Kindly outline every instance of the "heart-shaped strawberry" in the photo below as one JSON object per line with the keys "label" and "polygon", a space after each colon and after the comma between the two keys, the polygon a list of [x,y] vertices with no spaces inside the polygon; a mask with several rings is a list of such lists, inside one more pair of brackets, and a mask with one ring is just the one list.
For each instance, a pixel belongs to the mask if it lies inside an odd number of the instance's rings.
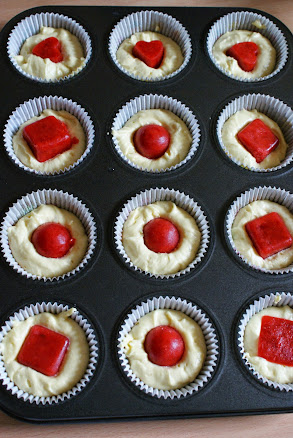
{"label": "heart-shaped strawberry", "polygon": [[58,39],[54,37],[50,37],[46,39],[37,44],[32,50],[33,54],[40,57],[44,59],[49,58],[52,62],[57,63],[63,61],[63,56],[61,50],[61,45]]}
{"label": "heart-shaped strawberry", "polygon": [[249,72],[253,70],[255,66],[257,61],[258,51],[258,45],[253,42],[243,42],[236,44],[231,47],[226,51],[226,55],[232,57],[236,59],[241,69],[247,72]]}
{"label": "heart-shaped strawberry", "polygon": [[164,47],[161,41],[155,40],[150,42],[142,41],[137,42],[133,48],[132,51],[133,56],[137,57],[142,61],[148,66],[152,68],[159,68],[161,64],[164,54]]}

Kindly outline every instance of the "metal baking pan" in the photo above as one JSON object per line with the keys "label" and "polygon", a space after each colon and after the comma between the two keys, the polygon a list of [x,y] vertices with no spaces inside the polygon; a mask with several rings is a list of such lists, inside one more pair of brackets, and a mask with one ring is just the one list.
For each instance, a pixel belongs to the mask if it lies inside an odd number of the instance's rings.
{"label": "metal baking pan", "polygon": [[[249,188],[264,185],[271,185],[293,191],[292,164],[280,171],[264,174],[250,172],[235,165],[221,151],[215,136],[215,123],[220,110],[235,97],[254,92],[272,95],[293,107],[292,85],[293,81],[292,57],[293,43],[292,34],[280,21],[263,12],[261,14],[273,20],[285,35],[289,48],[289,58],[281,72],[272,78],[261,82],[247,83],[234,80],[222,74],[209,59],[205,45],[208,29],[220,17],[239,8],[152,8],[166,13],[178,19],[190,34],[193,48],[192,58],[185,69],[172,79],[155,83],[148,83],[132,79],[119,71],[112,61],[108,52],[108,40],[111,30],[120,19],[133,12],[147,8],[119,7],[55,6],[37,8],[26,11],[13,18],[3,29],[0,36],[1,100],[0,121],[2,132],[6,121],[16,106],[31,98],[47,95],[55,95],[70,98],[83,106],[89,113],[95,123],[96,137],[93,150],[80,166],[67,174],[51,177],[37,176],[25,172],[15,166],[2,148],[0,154],[0,174],[1,188],[0,209],[2,217],[10,205],[23,195],[42,188],[58,188],[73,194],[86,203],[96,218],[99,235],[98,248],[91,261],[82,272],[72,278],[52,283],[25,279],[12,270],[2,256],[0,264],[1,287],[0,296],[0,323],[23,305],[44,301],[56,301],[75,305],[89,320],[96,330],[100,349],[99,364],[88,386],[76,396],[57,404],[41,406],[19,400],[1,385],[0,390],[0,405],[5,412],[22,419],[39,422],[75,420],[114,420],[188,418],[285,412],[293,412],[293,393],[278,392],[266,387],[254,379],[241,363],[236,344],[236,326],[244,306],[267,291],[291,291],[292,275],[275,276],[262,274],[239,264],[225,241],[224,232],[224,219],[227,209],[236,196]],[[215,326],[219,337],[220,355],[217,368],[211,381],[196,394],[177,400],[165,400],[152,397],[135,388],[122,372],[116,354],[117,330],[128,310],[146,298],[160,295],[179,296],[196,304],[208,314]],[[130,270],[119,257],[113,244],[113,225],[115,216],[125,201],[142,190],[154,187],[166,187],[180,190],[198,201],[208,216],[211,227],[211,243],[208,255],[200,268],[181,278],[166,281],[153,279]],[[125,164],[116,154],[109,133],[113,117],[122,105],[133,97],[151,93],[158,93],[178,99],[191,109],[199,121],[201,132],[201,140],[198,152],[188,163],[176,171],[153,175],[138,171]],[[57,12],[71,17],[84,26],[92,39],[93,55],[85,69],[73,79],[54,84],[44,84],[32,81],[19,74],[10,63],[6,51],[7,38],[13,27],[24,17],[42,11]]]}

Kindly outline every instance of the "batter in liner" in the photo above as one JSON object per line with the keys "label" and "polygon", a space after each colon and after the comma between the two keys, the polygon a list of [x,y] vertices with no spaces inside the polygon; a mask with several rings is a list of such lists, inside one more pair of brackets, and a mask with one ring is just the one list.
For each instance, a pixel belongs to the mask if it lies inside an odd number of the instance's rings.
{"label": "batter in liner", "polygon": [[[159,309],[142,316],[128,334],[124,338],[120,346],[124,351],[129,361],[133,373],[145,383],[151,387],[166,390],[179,389],[194,380],[199,373],[203,365],[206,355],[206,346],[204,336],[200,327],[195,321],[180,311],[165,309]],[[168,325],[177,330],[183,338],[185,346],[185,350],[182,358],[179,363],[174,366],[160,366],[153,363],[148,359],[148,356],[144,349],[144,341],[147,334],[151,329],[161,325]]]}
{"label": "batter in liner", "polygon": [[[275,122],[264,114],[254,110],[249,111],[242,109],[234,114],[224,123],[221,135],[223,143],[226,149],[227,154],[238,161],[244,166],[260,169],[268,169],[279,165],[285,158],[288,145],[285,140],[281,130],[276,122]],[[241,144],[237,138],[237,135],[244,127],[255,119],[259,119],[263,121],[279,139],[279,143],[276,149],[271,152],[262,162],[258,163],[252,154]]]}
{"label": "batter in liner", "polygon": [[[13,226],[8,229],[8,236],[10,248],[15,259],[20,266],[28,272],[38,276],[47,277],[55,277],[69,272],[77,267],[85,255],[88,245],[88,239],[83,226],[79,219],[73,213],[57,207],[53,205],[40,205],[39,207],[24,216]],[[50,258],[39,255],[31,241],[31,237],[34,231],[41,225],[49,222],[60,223],[68,229],[75,241],[73,246],[66,255],[60,258]]]}
{"label": "batter in liner", "polygon": [[[44,173],[50,173],[67,168],[76,162],[83,154],[85,150],[86,142],[85,134],[80,123],[76,117],[66,111],[55,111],[51,109],[45,109],[38,117],[34,117],[21,125],[18,131],[13,137],[13,148],[16,156],[25,166]],[[39,162],[35,157],[32,151],[23,137],[23,129],[28,125],[49,116],[53,116],[66,124],[70,134],[71,138],[75,137],[79,140],[77,144],[73,144],[70,149],[44,162]]]}
{"label": "batter in liner", "polygon": [[[82,46],[77,37],[69,32],[70,31],[60,28],[42,27],[39,33],[28,38],[21,47],[20,54],[15,57],[17,64],[27,73],[35,77],[48,80],[54,80],[62,78],[71,74],[72,73],[76,74],[85,66],[85,60]],[[53,62],[48,58],[43,59],[39,56],[33,55],[32,52],[33,48],[42,41],[53,36],[58,39],[61,44],[61,49],[63,57],[62,61],[57,63]]]}
{"label": "batter in liner", "polygon": [[254,266],[270,270],[279,269],[289,266],[293,261],[293,246],[269,257],[264,259],[258,254],[251,241],[245,229],[245,223],[272,212],[277,212],[282,218],[292,237],[293,235],[293,216],[287,208],[277,203],[267,200],[259,200],[251,203],[240,209],[236,216],[232,226],[232,237],[236,250],[249,262]]}
{"label": "batter in liner", "polygon": [[[125,68],[126,70],[140,79],[145,79],[160,78],[168,75],[176,71],[181,65],[184,59],[179,45],[170,38],[158,33],[149,31],[145,31],[134,34],[129,38],[123,41],[117,51],[116,56],[117,60],[121,66]],[[161,41],[164,46],[164,56],[161,64],[158,69],[147,66],[144,62],[132,55],[132,49],[138,41],[143,41],[150,42],[156,40]]]}
{"label": "batter in liner", "polygon": [[[159,201],[148,205],[137,208],[130,213],[124,224],[123,231],[122,240],[125,251],[134,265],[147,272],[160,275],[167,275],[176,273],[186,268],[195,258],[200,244],[201,234],[195,220],[191,215],[171,201]],[[175,250],[169,253],[157,253],[148,249],[144,242],[143,227],[151,220],[158,217],[168,219],[176,226],[180,234],[179,244]]]}
{"label": "batter in liner", "polygon": [[[245,30],[233,30],[235,31],[228,32],[222,35],[214,44],[212,51],[214,58],[217,64],[229,73],[236,77],[243,78],[260,78],[269,75],[274,70],[276,62],[276,51],[268,39],[259,33]],[[251,72],[247,72],[241,69],[236,59],[226,55],[226,51],[234,45],[243,42],[253,42],[258,45],[259,52],[258,53],[256,66]]]}
{"label": "batter in liner", "polygon": [[[151,109],[140,111],[131,117],[119,131],[112,130],[112,135],[117,139],[120,148],[125,157],[135,164],[147,170],[157,170],[169,168],[181,162],[187,155],[190,149],[192,138],[189,130],[184,122],[180,118],[170,111],[162,109]],[[133,138],[134,134],[140,127],[149,124],[155,124],[163,126],[170,133],[170,143],[166,152],[160,157],[156,159],[150,159],[145,157],[137,152],[134,145]]]}
{"label": "batter in liner", "polygon": [[263,316],[268,315],[268,316],[286,319],[293,321],[293,309],[287,305],[282,307],[270,307],[263,310],[253,316],[249,321],[245,329],[244,338],[244,347],[245,353],[244,355],[249,362],[260,374],[268,379],[281,384],[292,383],[293,381],[293,367],[270,362],[264,358],[258,356],[258,341],[261,329],[261,320]]}
{"label": "batter in liner", "polygon": [[[4,337],[0,346],[0,350],[3,356],[3,360],[8,376],[14,383],[20,389],[36,396],[54,396],[70,390],[78,383],[85,373],[89,360],[89,346],[83,329],[70,317],[76,309],[72,308],[70,310],[56,314],[45,312],[30,317],[23,321],[13,321],[13,327]],[[58,375],[53,377],[47,376],[17,362],[17,356],[25,339],[29,332],[30,328],[35,325],[40,325],[62,334],[69,338],[70,344],[65,356]]]}

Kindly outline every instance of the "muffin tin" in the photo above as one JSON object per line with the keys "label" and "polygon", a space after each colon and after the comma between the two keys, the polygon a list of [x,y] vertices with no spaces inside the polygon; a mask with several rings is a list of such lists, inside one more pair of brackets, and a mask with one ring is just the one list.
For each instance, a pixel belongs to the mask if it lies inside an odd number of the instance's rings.
{"label": "muffin tin", "polygon": [[[250,188],[261,186],[276,186],[293,193],[292,164],[273,172],[252,172],[236,165],[226,156],[218,142],[216,131],[217,120],[222,110],[230,101],[244,94],[259,93],[273,96],[293,108],[292,85],[293,77],[292,62],[293,40],[290,31],[278,20],[265,13],[257,11],[262,15],[271,19],[284,34],[288,44],[289,54],[286,64],[278,74],[264,81],[247,83],[230,78],[217,69],[209,57],[206,45],[208,31],[217,19],[240,8],[151,8],[175,17],[187,30],[191,38],[193,53],[187,65],[178,75],[163,81],[149,83],[132,79],[117,68],[108,51],[109,36],[115,24],[128,14],[148,8],[116,7],[37,7],[22,13],[10,21],[0,35],[2,95],[1,126],[2,132],[11,113],[22,103],[36,97],[53,95],[71,99],[87,111],[95,125],[95,138],[93,147],[81,164],[63,174],[51,176],[34,175],[13,164],[3,147],[0,154],[0,170],[1,192],[0,207],[2,218],[13,203],[26,194],[41,189],[57,189],[72,194],[86,204],[93,215],[97,226],[97,247],[89,263],[74,276],[50,282],[25,278],[13,270],[2,255],[0,264],[1,286],[1,326],[15,311],[38,302],[57,302],[76,307],[94,327],[98,342],[99,356],[94,374],[85,388],[75,396],[51,406],[38,405],[17,398],[0,385],[0,405],[4,411],[19,418],[41,422],[75,420],[113,420],[187,418],[281,412],[292,412],[293,394],[272,389],[253,377],[241,359],[237,342],[237,332],[239,319],[249,304],[262,295],[284,291],[291,292],[292,274],[272,275],[256,271],[238,262],[225,240],[224,225],[226,212],[235,198]],[[120,367],[117,349],[117,341],[121,325],[129,312],[137,305],[151,298],[161,296],[178,297],[191,303],[206,313],[215,328],[219,344],[219,358],[211,380],[197,391],[178,399],[165,399],[153,397],[136,388]],[[115,218],[127,200],[144,190],[163,187],[180,191],[196,200],[208,217],[211,234],[210,246],[199,267],[178,278],[161,279],[150,277],[128,268],[116,250],[114,239]],[[194,156],[183,165],[173,171],[159,174],[142,172],[130,166],[117,155],[110,131],[115,115],[125,103],[138,96],[153,93],[178,99],[193,112],[200,125],[200,144]],[[82,25],[91,37],[93,53],[84,69],[73,78],[52,84],[34,81],[20,74],[9,61],[6,48],[10,32],[21,19],[37,12],[55,12],[69,16]]]}

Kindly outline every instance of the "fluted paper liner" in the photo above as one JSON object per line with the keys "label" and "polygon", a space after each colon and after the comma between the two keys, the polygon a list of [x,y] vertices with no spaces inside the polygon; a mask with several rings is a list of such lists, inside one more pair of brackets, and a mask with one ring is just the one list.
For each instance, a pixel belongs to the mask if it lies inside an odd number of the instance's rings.
{"label": "fluted paper liner", "polygon": [[[275,171],[286,167],[293,159],[293,110],[279,99],[263,94],[248,94],[235,99],[225,106],[220,115],[217,121],[216,130],[217,136],[221,147],[226,154],[235,164],[252,171],[265,173]],[[222,131],[224,123],[235,113],[244,109],[250,111],[255,109],[261,113],[263,113],[277,123],[281,130],[288,146],[284,160],[277,166],[265,169],[256,168],[245,165],[231,154],[226,148],[222,140]]]}
{"label": "fluted paper liner", "polygon": [[[41,13],[33,14],[23,19],[14,27],[9,36],[7,46],[8,57],[13,65],[18,71],[20,73],[28,78],[42,83],[57,82],[72,78],[82,70],[86,66],[92,55],[92,45],[89,35],[83,27],[73,19],[62,14],[47,12],[43,12]],[[83,48],[85,61],[82,66],[68,75],[57,79],[43,79],[25,72],[18,64],[14,58],[15,56],[19,55],[22,46],[28,38],[40,32],[40,27],[45,27],[62,28],[70,32],[77,37]]]}
{"label": "fluted paper liner", "polygon": [[254,315],[258,313],[262,310],[271,307],[280,307],[288,305],[288,306],[293,307],[293,296],[289,293],[282,292],[280,293],[278,292],[274,294],[266,295],[256,300],[246,310],[241,319],[240,323],[238,327],[238,345],[243,361],[247,368],[251,371],[254,376],[267,386],[277,390],[289,392],[289,391],[293,391],[293,382],[289,384],[282,384],[268,379],[260,374],[249,362],[245,355],[244,344],[244,334],[246,326],[249,321]]}
{"label": "fluted paper liner", "polygon": [[180,167],[190,160],[194,155],[198,148],[200,140],[200,128],[197,120],[189,108],[176,99],[166,96],[154,94],[148,95],[141,95],[129,101],[119,110],[114,119],[111,130],[117,131],[123,127],[128,120],[141,110],[160,109],[169,110],[181,119],[186,125],[189,130],[192,137],[191,145],[188,154],[182,161],[175,165],[166,168],[151,170],[145,168],[134,163],[125,156],[121,150],[117,139],[113,134],[112,138],[116,151],[123,160],[129,165],[142,171],[153,173],[161,173],[174,170]]}
{"label": "fluted paper liner", "polygon": [[291,193],[283,189],[269,186],[267,186],[261,187],[253,188],[243,193],[237,197],[228,210],[225,221],[225,225],[229,242],[233,250],[240,258],[244,262],[253,269],[270,274],[281,274],[293,272],[293,264],[290,265],[284,268],[271,270],[256,266],[251,263],[241,254],[237,250],[234,244],[231,231],[234,220],[239,210],[249,204],[257,200],[267,200],[281,204],[289,210],[293,215],[293,197]]}
{"label": "fluted paper liner", "polygon": [[[184,193],[177,190],[166,188],[154,188],[148,190],[142,191],[137,195],[131,198],[124,206],[116,218],[114,228],[114,238],[117,250],[124,260],[127,265],[137,271],[150,277],[165,279],[179,277],[191,271],[199,263],[200,263],[206,254],[210,241],[210,228],[207,218],[200,205],[187,195]],[[131,211],[139,207],[147,205],[157,201],[171,201],[191,215],[195,220],[198,227],[201,233],[201,240],[195,259],[184,269],[174,274],[162,275],[144,271],[138,267],[134,265],[126,253],[123,246],[122,240],[123,226]]]}
{"label": "fluted paper liner", "polygon": [[[91,150],[93,146],[95,135],[94,125],[88,113],[78,104],[70,99],[51,95],[32,99],[23,103],[15,109],[9,118],[4,128],[4,143],[7,153],[14,163],[24,170],[33,173],[40,175],[54,175],[68,172],[80,164],[84,160]],[[75,116],[79,121],[84,131],[86,141],[85,150],[80,158],[73,164],[63,169],[50,172],[44,172],[30,168],[22,163],[16,155],[13,146],[13,137],[17,132],[22,124],[34,117],[39,116],[45,109],[51,109],[57,111],[63,110]]]}
{"label": "fluted paper liner", "polygon": [[[186,66],[191,58],[192,50],[191,40],[187,31],[178,20],[169,15],[156,11],[151,10],[149,11],[141,11],[133,13],[125,17],[118,22],[113,29],[110,35],[108,48],[112,59],[116,66],[125,74],[135,79],[143,81],[160,81],[169,79],[180,73]],[[131,37],[133,34],[145,31],[149,31],[158,32],[170,38],[178,44],[181,50],[184,60],[180,67],[175,71],[168,75],[157,78],[149,78],[137,76],[131,73],[121,66],[116,57],[116,53],[119,47],[124,40]]]}
{"label": "fluted paper liner", "polygon": [[[207,50],[211,60],[222,73],[236,80],[247,82],[256,82],[268,79],[278,74],[287,62],[288,54],[288,45],[284,35],[280,29],[268,18],[258,13],[246,11],[239,11],[230,13],[222,17],[214,23],[209,32],[207,38]],[[268,39],[276,50],[276,64],[274,70],[269,75],[258,78],[243,78],[233,75],[217,64],[212,52],[213,47],[216,41],[224,34],[234,30],[245,30],[257,32],[261,34]],[[252,24],[258,19],[265,28],[261,29]]]}
{"label": "fluted paper liner", "polygon": [[[88,263],[93,254],[97,239],[96,232],[96,225],[89,209],[77,198],[66,192],[49,189],[50,190],[43,189],[26,195],[16,201],[9,209],[5,215],[1,225],[0,235],[2,252],[8,264],[21,275],[34,280],[50,281],[63,279],[76,274]],[[42,204],[51,204],[71,212],[76,215],[81,222],[84,228],[88,238],[88,248],[83,258],[77,267],[69,272],[56,277],[42,277],[28,272],[19,265],[13,256],[9,245],[8,236],[8,228],[16,224],[19,219]]]}
{"label": "fluted paper liner", "polygon": [[[70,390],[61,394],[54,396],[35,396],[19,389],[9,377],[6,371],[2,353],[0,353],[0,380],[7,390],[18,398],[30,403],[34,403],[38,405],[43,405],[47,404],[51,405],[69,399],[79,393],[87,384],[95,371],[98,358],[98,344],[93,329],[85,317],[81,315],[76,311],[70,317],[84,330],[89,346],[89,362],[84,375],[80,381]],[[6,335],[13,327],[13,323],[16,321],[23,321],[34,315],[46,312],[56,314],[69,310],[70,306],[61,304],[48,302],[48,303],[43,302],[30,305],[23,308],[14,313],[4,324],[1,329],[0,336],[0,344]]]}
{"label": "fluted paper liner", "polygon": [[[169,297],[161,297],[149,299],[138,305],[127,315],[120,328],[118,338],[118,354],[121,366],[124,372],[131,381],[136,386],[147,394],[158,398],[171,399],[178,399],[197,392],[212,378],[217,364],[219,353],[218,341],[215,329],[209,319],[203,311],[191,303],[181,298]],[[138,378],[133,372],[124,351],[120,345],[124,338],[141,317],[157,309],[169,309],[181,311],[198,323],[204,335],[207,351],[205,361],[201,370],[194,381],[189,383],[183,387],[175,390],[166,390],[150,387]]]}

